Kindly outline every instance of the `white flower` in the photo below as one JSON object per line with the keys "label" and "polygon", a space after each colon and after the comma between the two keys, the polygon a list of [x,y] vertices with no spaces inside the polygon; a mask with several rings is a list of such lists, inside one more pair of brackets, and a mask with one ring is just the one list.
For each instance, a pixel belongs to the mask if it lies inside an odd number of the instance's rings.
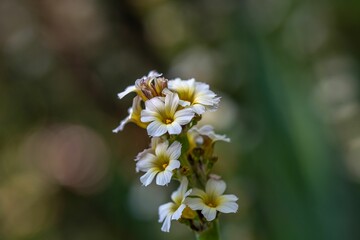
{"label": "white flower", "polygon": [[200,115],[207,111],[211,111],[216,110],[220,101],[220,98],[216,96],[216,94],[209,89],[209,85],[201,82],[196,82],[195,79],[183,80],[177,78],[168,82],[168,87],[169,89],[178,93],[181,100],[188,101],[196,114]]}
{"label": "white flower", "polygon": [[226,188],[226,185],[224,181],[220,180],[212,179],[208,179],[205,189],[205,192],[199,189],[194,189],[191,196],[195,196],[195,198],[187,198],[186,203],[191,209],[196,210],[201,210],[201,212],[207,221],[211,221],[215,219],[217,211],[225,213],[233,213],[237,212],[238,208],[238,204],[235,202],[239,199],[234,195],[223,195]]}
{"label": "white flower", "polygon": [[188,186],[188,181],[186,177],[183,177],[180,184],[179,188],[176,191],[172,193],[171,198],[173,202],[171,202],[164,204],[159,207],[159,222],[163,222],[163,224],[161,230],[165,232],[169,232],[171,224],[171,220],[176,220],[180,219],[183,211],[186,207],[184,203],[186,197],[190,194],[192,190],[187,190]]}
{"label": "white flower", "polygon": [[187,136],[189,144],[189,149],[191,150],[195,148],[200,147],[205,150],[205,153],[210,154],[212,154],[213,150],[213,146],[215,142],[220,141],[230,142],[230,139],[228,138],[224,135],[220,135],[215,133],[212,126],[208,125],[206,125],[199,128],[195,126],[190,129],[187,133]]}
{"label": "white flower", "polygon": [[210,125],[205,125],[199,128],[198,128],[195,126],[191,128],[188,132],[188,136],[191,140],[195,142],[198,141],[205,141],[200,138],[206,137],[210,139],[212,143],[219,141],[230,142],[230,138],[226,137],[226,135],[221,135],[217,134],[214,132],[214,128]]}
{"label": "white flower", "polygon": [[173,170],[180,168],[180,162],[178,159],[181,154],[181,144],[176,141],[172,143],[169,148],[169,142],[165,140],[165,142],[157,144],[154,154],[150,152],[143,154],[137,162],[136,165],[136,169],[139,171],[146,172],[140,179],[144,186],[148,186],[153,180],[156,175],[156,184],[162,186],[167,185],[171,180],[173,174]]}
{"label": "white flower", "polygon": [[141,113],[141,122],[151,122],[147,127],[147,131],[150,136],[157,137],[162,135],[167,132],[170,134],[180,134],[182,130],[181,125],[185,125],[191,121],[194,116],[194,112],[189,108],[185,108],[178,111],[179,105],[179,98],[178,94],[174,93],[168,93],[165,98],[166,99],[156,97],[149,100],[145,102],[145,109]]}
{"label": "white flower", "polygon": [[123,120],[122,120],[120,124],[117,128],[112,131],[115,133],[116,133],[123,130],[125,125],[130,122],[133,122],[139,126],[143,128],[146,128],[148,124],[141,122],[140,117],[140,116],[142,109],[141,105],[141,101],[140,97],[136,96],[133,100],[132,107],[128,109],[128,111],[129,115]]}
{"label": "white flower", "polygon": [[158,96],[162,96],[162,92],[167,86],[167,84],[168,80],[162,77],[161,78],[162,74],[157,73],[156,71],[151,71],[148,75],[136,80],[134,85],[128,87],[122,92],[117,95],[121,99],[127,95],[132,92],[136,92],[140,98],[144,101],[145,101],[154,97]]}

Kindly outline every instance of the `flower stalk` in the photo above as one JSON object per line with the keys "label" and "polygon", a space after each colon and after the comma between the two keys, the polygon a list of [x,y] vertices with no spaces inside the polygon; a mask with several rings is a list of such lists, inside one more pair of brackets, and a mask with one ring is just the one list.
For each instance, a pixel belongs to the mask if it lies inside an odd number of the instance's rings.
{"label": "flower stalk", "polygon": [[139,153],[135,159],[137,172],[144,172],[140,179],[144,187],[154,183],[160,186],[166,186],[173,180],[179,181],[179,188],[172,193],[170,202],[163,204],[159,207],[159,222],[163,223],[161,230],[169,233],[172,221],[178,221],[186,225],[195,232],[196,239],[209,240],[220,240],[219,223],[219,213],[236,213],[238,208],[236,195],[224,194],[227,185],[219,176],[212,173],[213,166],[219,159],[213,155],[215,143],[219,141],[229,142],[231,140],[223,135],[216,134],[212,126],[208,125],[197,127],[197,123],[201,122],[202,115],[209,111],[215,111],[218,107],[220,99],[205,83],[196,82],[195,79],[185,80],[178,79],[168,80],[158,73],[152,70],[148,75],[136,80],[135,85],[127,87],[124,91],[118,94],[120,99],[132,92],[136,93],[132,107],[128,110],[129,116],[123,120],[114,132],[122,131],[127,123],[132,122],[142,128],[146,129],[151,141],[150,147]]}

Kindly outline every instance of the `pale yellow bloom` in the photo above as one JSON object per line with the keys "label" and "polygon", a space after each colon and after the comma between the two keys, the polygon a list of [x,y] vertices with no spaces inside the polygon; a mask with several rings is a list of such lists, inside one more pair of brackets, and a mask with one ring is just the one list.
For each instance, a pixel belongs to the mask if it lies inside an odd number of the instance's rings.
{"label": "pale yellow bloom", "polygon": [[170,134],[180,134],[182,130],[181,126],[189,123],[193,118],[195,114],[191,108],[180,109],[179,100],[178,94],[174,93],[168,93],[165,98],[158,98],[160,97],[153,98],[145,102],[145,109],[141,113],[141,121],[144,122],[150,123],[147,128],[148,135],[155,137],[159,137],[168,132]]}
{"label": "pale yellow bloom", "polygon": [[136,164],[136,169],[139,171],[146,172],[140,179],[144,186],[148,186],[153,180],[156,176],[156,184],[162,186],[166,185],[170,182],[173,175],[173,170],[180,168],[180,162],[178,159],[181,154],[181,144],[175,140],[169,147],[169,143],[170,142],[166,141],[158,144],[155,149],[155,153],[148,152],[142,155],[138,160]]}
{"label": "pale yellow bloom", "polygon": [[207,111],[213,111],[217,109],[220,101],[220,98],[216,96],[216,94],[209,89],[209,85],[200,82],[196,82],[195,79],[183,80],[177,78],[168,82],[168,87],[171,91],[175,91],[179,96],[181,100],[189,102],[191,107],[196,114],[200,115]]}
{"label": "pale yellow bloom", "polygon": [[211,221],[215,219],[217,212],[230,213],[236,213],[238,209],[238,204],[235,202],[239,199],[235,195],[229,194],[231,195],[223,195],[224,191],[225,193],[226,186],[225,182],[221,180],[212,179],[210,178],[207,182],[205,189],[205,191],[198,189],[193,189],[191,196],[194,196],[194,198],[187,198],[185,203],[193,210],[201,210],[201,212],[207,221]]}

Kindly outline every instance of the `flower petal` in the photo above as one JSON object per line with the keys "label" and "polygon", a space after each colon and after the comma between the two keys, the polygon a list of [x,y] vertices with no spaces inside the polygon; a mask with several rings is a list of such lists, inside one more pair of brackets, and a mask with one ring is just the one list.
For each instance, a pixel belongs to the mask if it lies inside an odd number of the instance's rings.
{"label": "flower petal", "polygon": [[180,110],[175,113],[174,117],[174,121],[175,121],[181,125],[184,125],[190,122],[193,118],[195,114],[191,108],[187,108]]}
{"label": "flower petal", "polygon": [[158,144],[162,143],[163,142],[165,141],[161,138],[159,137],[154,137],[150,139],[152,140],[151,141],[150,146],[152,150],[155,150]]}
{"label": "flower petal", "polygon": [[[114,133],[118,133],[118,132],[123,130],[125,125],[129,122],[130,122],[131,118],[131,114],[130,112],[129,116],[128,116],[123,120],[121,122],[119,126],[113,130],[111,131]],[[129,108],[129,113],[131,109],[132,108]]]}
{"label": "flower petal", "polygon": [[200,104],[195,104],[191,106],[192,110],[197,114],[200,115],[204,113],[205,113],[206,109],[205,106],[204,106]]}
{"label": "flower petal", "polygon": [[173,173],[170,171],[164,170],[166,171],[159,172],[156,177],[156,184],[161,186],[168,185],[166,184],[170,183]]}
{"label": "flower petal", "polygon": [[238,197],[232,194],[225,194],[227,195],[223,195],[219,197],[219,200],[222,201],[237,201],[238,199]]}
{"label": "flower petal", "polygon": [[152,121],[147,127],[148,136],[149,135],[155,137],[159,137],[166,133],[167,132],[167,128],[166,125],[161,122],[157,121]]}
{"label": "flower petal", "polygon": [[202,190],[195,188],[192,190],[191,196],[195,196],[199,197],[203,199],[206,198],[207,194]]}
{"label": "flower petal", "polygon": [[203,104],[201,105],[211,106],[216,105],[220,102],[220,98],[216,98],[216,95],[211,91],[209,90],[205,92],[198,93],[196,97],[196,103]]}
{"label": "flower petal", "polygon": [[153,154],[149,153],[148,152],[145,156],[138,161],[137,161],[136,165],[136,169],[137,173],[139,171],[146,172],[150,169],[156,167],[155,163],[156,158]]}
{"label": "flower petal", "polygon": [[142,160],[140,159],[144,158],[147,153],[153,153],[153,151],[150,147],[149,149],[146,149],[139,153],[137,155],[134,160],[137,161]]}
{"label": "flower petal", "polygon": [[224,213],[236,213],[238,209],[238,204],[232,201],[226,201],[228,202],[223,202],[216,207],[217,210]]}
{"label": "flower petal", "polygon": [[196,82],[196,89],[198,92],[205,91],[209,90],[209,85],[205,83],[201,82]]}
{"label": "flower petal", "polygon": [[157,156],[164,155],[167,151],[169,143],[170,142],[166,141],[162,143],[160,143],[158,144],[155,150],[156,157]]}
{"label": "flower petal", "polygon": [[150,122],[158,120],[161,121],[162,118],[160,114],[156,112],[145,109],[141,111],[141,118],[140,118],[142,122]]}
{"label": "flower petal", "polygon": [[186,198],[185,203],[187,205],[193,210],[202,210],[205,206],[206,208],[206,204],[203,201],[202,199],[198,198]]}
{"label": "flower petal", "polygon": [[[138,154],[139,157],[137,160],[137,161],[150,162],[154,162],[156,160],[156,156],[152,153],[151,154],[151,149],[145,149],[144,151]],[[141,156],[139,156],[140,155],[141,153]]]}
{"label": "flower petal", "polygon": [[155,78],[163,76],[162,75],[162,73],[158,73],[157,71],[153,70],[149,72],[147,76],[147,78]]}
{"label": "flower petal", "polygon": [[189,101],[179,100],[179,105],[183,107],[186,107],[191,105],[191,103]]}
{"label": "flower petal", "polygon": [[177,79],[171,80],[168,83],[168,85],[169,89],[177,92],[183,97],[184,97],[187,99],[191,98],[193,96],[194,92],[196,89],[195,79],[194,78],[187,80],[182,80],[179,78],[175,78]]}
{"label": "flower petal", "polygon": [[170,160],[168,166],[166,167],[166,171],[170,171],[170,172],[174,170],[175,169],[179,168],[180,166],[180,161],[176,160]]}
{"label": "flower petal", "polygon": [[147,186],[151,183],[158,172],[154,169],[150,169],[141,177],[140,178],[141,183],[145,186]]}
{"label": "flower petal", "polygon": [[164,232],[168,232],[170,231],[171,223],[171,219],[172,215],[170,214],[168,215],[167,215],[163,223],[161,230]]}
{"label": "flower petal", "polygon": [[170,157],[170,159],[172,159],[176,160],[180,157],[181,153],[181,150],[182,146],[180,142],[176,141],[171,144],[171,145],[167,150],[167,152]]}
{"label": "flower petal", "polygon": [[181,204],[175,212],[173,213],[172,218],[173,220],[177,220],[180,219],[183,211],[186,207],[186,206],[185,204]]}
{"label": "flower petal", "polygon": [[206,187],[205,189],[207,194],[213,196],[218,196],[222,195],[225,191],[226,187],[226,183],[225,182],[221,180],[209,179],[207,182]]}
{"label": "flower petal", "polygon": [[145,104],[145,109],[155,112],[160,113],[158,114],[163,114],[165,109],[165,104],[160,98],[156,97],[155,97],[151,99],[146,101]]}
{"label": "flower petal", "polygon": [[187,178],[183,176],[179,187],[177,190],[172,193],[171,198],[174,202],[178,204],[182,203],[184,199],[187,196],[185,196],[188,186],[188,180]]}
{"label": "flower petal", "polygon": [[207,221],[211,221],[215,219],[216,215],[216,209],[214,208],[210,208],[212,207],[205,206],[201,212],[207,220]]}
{"label": "flower petal", "polygon": [[165,110],[166,116],[170,116],[168,117],[174,116],[175,113],[178,107],[179,103],[179,97],[177,93],[170,93],[166,95],[165,100]]}
{"label": "flower petal", "polygon": [[175,121],[173,122],[172,123],[167,125],[167,130],[169,133],[170,134],[177,135],[181,133],[182,129],[182,128],[178,122]]}
{"label": "flower petal", "polygon": [[136,87],[133,85],[134,86],[129,86],[122,92],[118,94],[119,99],[121,99],[128,94],[132,92],[135,92],[136,91]]}
{"label": "flower petal", "polygon": [[192,189],[190,189],[186,192],[185,191],[184,197],[184,201],[185,199],[185,198],[189,196],[192,192]]}
{"label": "flower petal", "polygon": [[192,128],[191,131],[194,131],[200,134],[201,135],[208,136],[213,142],[220,141],[230,142],[230,138],[228,138],[224,135],[220,135],[215,133],[213,127],[210,125],[205,125],[199,128],[199,129],[195,127]]}
{"label": "flower petal", "polygon": [[172,213],[172,210],[175,206],[175,204],[171,202],[168,203],[164,204],[163,204],[159,207],[158,211],[159,215],[159,222],[163,222],[167,215]]}

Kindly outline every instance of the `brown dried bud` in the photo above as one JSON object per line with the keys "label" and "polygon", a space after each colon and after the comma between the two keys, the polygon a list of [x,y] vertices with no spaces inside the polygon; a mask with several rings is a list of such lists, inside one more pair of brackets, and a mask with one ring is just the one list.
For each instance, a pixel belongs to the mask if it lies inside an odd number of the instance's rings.
{"label": "brown dried bud", "polygon": [[136,80],[135,85],[135,87],[139,90],[138,93],[144,102],[145,101],[158,96],[164,96],[163,91],[168,85],[168,80],[163,77],[160,76],[163,74],[160,74],[154,71],[153,71],[148,74],[148,76],[145,76],[140,79]]}

